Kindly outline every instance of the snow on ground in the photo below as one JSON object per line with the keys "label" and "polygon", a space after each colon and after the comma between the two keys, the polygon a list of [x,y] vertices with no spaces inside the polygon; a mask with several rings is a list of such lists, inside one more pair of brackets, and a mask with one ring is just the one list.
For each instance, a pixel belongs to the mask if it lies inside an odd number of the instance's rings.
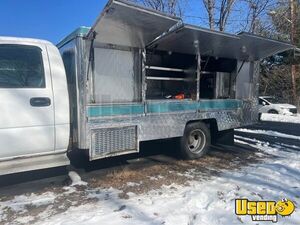
{"label": "snow on ground", "polygon": [[10,210],[17,211],[24,211],[26,207],[25,206],[29,204],[31,204],[36,206],[45,205],[54,202],[55,197],[56,197],[54,193],[48,192],[44,193],[43,192],[43,196],[40,196],[32,193],[30,196],[25,196],[23,195],[17,196],[13,199],[5,202],[0,203],[2,208],[8,207],[12,209]]}
{"label": "snow on ground", "polygon": [[285,115],[275,114],[263,113],[261,116],[261,120],[264,121],[280,122],[293,123],[300,123],[300,114],[294,115]]}
{"label": "snow on ground", "polygon": [[291,135],[275,131],[269,130],[256,130],[250,129],[243,128],[239,129],[234,129],[237,131],[247,133],[259,134],[271,136],[276,137],[286,138],[291,139],[300,140],[300,136]]}
{"label": "snow on ground", "polygon": [[[266,159],[240,168],[236,168],[229,171],[223,170],[220,174],[204,179],[198,179],[196,175],[200,171],[192,169],[185,175],[195,177],[186,185],[172,184],[167,186],[165,185],[158,189],[142,194],[127,193],[130,198],[124,199],[119,197],[120,190],[111,188],[105,189],[85,187],[86,197],[95,200],[91,202],[80,202],[72,205],[76,200],[69,199],[67,194],[63,197],[64,201],[71,201],[71,206],[65,211],[55,214],[51,213],[53,199],[61,194],[46,192],[38,196],[34,194],[26,196],[21,195],[9,200],[0,202],[0,219],[6,216],[3,212],[8,210],[24,213],[30,209],[24,207],[25,203],[29,203],[34,206],[48,203],[49,204],[40,214],[39,221],[30,215],[18,217],[14,224],[21,224],[34,223],[40,225],[73,225],[124,224],[141,225],[145,224],[188,225],[212,225],[259,224],[251,221],[250,216],[235,216],[235,198],[247,198],[251,200],[272,200],[276,201],[286,198],[291,199],[299,208],[300,202],[300,156],[299,151],[293,151],[287,146],[274,146],[266,142],[236,136],[236,143],[253,147],[257,149],[256,156]],[[283,218],[280,215],[278,224],[300,224],[300,214],[298,209],[292,216]],[[128,182],[129,187],[143,184]],[[260,222],[260,224],[271,224],[271,222]],[[153,180],[156,178],[148,178]]]}
{"label": "snow on ground", "polygon": [[[299,205],[300,185],[299,166],[300,155],[296,152],[292,153],[283,151],[280,148],[276,149],[270,147],[264,143],[260,143],[255,146],[261,150],[280,158],[277,159],[267,160],[262,164],[254,165],[244,168],[240,171],[226,172],[221,176],[205,182],[200,182],[196,180],[190,182],[190,186],[180,186],[176,185],[166,186],[158,190],[154,190],[144,195],[139,195],[131,194],[129,200],[122,200],[118,198],[118,190],[101,191],[97,194],[93,193],[92,197],[97,197],[100,201],[95,204],[89,204],[73,208],[71,208],[63,214],[52,217],[37,224],[45,224],[49,225],[53,224],[100,224],[140,224],[199,224],[203,225],[224,224],[251,224],[252,222],[249,217],[237,217],[234,213],[234,200],[237,198],[247,198],[253,200],[278,200],[282,198],[289,198],[295,201]],[[295,213],[291,218],[279,218],[279,224],[296,224],[300,222],[300,215]],[[105,197],[108,192],[110,195],[110,199],[105,201]]]}
{"label": "snow on ground", "polygon": [[[29,195],[22,195],[16,196],[12,199],[7,201],[4,201],[0,203],[0,225],[2,220],[6,219],[6,216],[5,211],[7,210],[21,214],[23,214],[29,211],[31,209],[27,206],[32,206],[37,207],[51,204],[55,201],[56,197],[57,197],[55,193],[50,192],[46,192],[42,194],[44,195],[38,195],[33,193]],[[32,219],[29,215],[28,217],[22,218],[17,218],[20,220],[16,221],[18,223],[25,224]]]}
{"label": "snow on ground", "polygon": [[[234,200],[237,198],[247,198],[251,200],[279,200],[282,198],[289,198],[295,201],[299,206],[300,188],[300,171],[300,157],[298,152],[287,152],[282,148],[270,148],[267,143],[258,143],[255,147],[276,157],[268,160],[261,164],[255,164],[236,171],[224,172],[221,176],[205,182],[195,180],[190,182],[190,186],[183,186],[177,185],[165,186],[159,190],[155,190],[143,195],[139,195],[131,194],[129,200],[122,200],[117,197],[118,190],[109,190],[110,196],[110,200],[104,201],[107,191],[100,191],[99,194],[94,194],[91,196],[99,198],[99,202],[95,204],[89,204],[78,207],[71,208],[63,214],[52,217],[37,224],[45,224],[49,225],[60,224],[100,224],[138,224],[197,224],[201,225],[226,224],[256,224],[247,216],[238,218],[234,213]],[[279,224],[299,224],[300,220],[300,213],[294,213],[290,218],[279,218]]]}

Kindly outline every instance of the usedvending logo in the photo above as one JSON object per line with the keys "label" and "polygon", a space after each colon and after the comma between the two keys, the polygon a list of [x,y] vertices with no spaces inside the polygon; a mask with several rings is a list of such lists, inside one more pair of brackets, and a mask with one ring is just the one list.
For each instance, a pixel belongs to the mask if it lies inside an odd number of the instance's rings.
{"label": "usedvending logo", "polygon": [[249,215],[252,219],[252,221],[271,221],[274,223],[278,222],[278,217],[279,215],[283,217],[290,216],[295,210],[295,205],[291,200],[285,199],[276,202],[274,201],[250,201],[247,199],[236,199],[235,202],[235,211],[236,215],[243,216]]}

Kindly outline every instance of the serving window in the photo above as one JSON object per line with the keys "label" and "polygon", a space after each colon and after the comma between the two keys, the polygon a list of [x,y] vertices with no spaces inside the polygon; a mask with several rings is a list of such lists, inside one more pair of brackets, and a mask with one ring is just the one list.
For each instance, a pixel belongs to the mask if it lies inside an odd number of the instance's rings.
{"label": "serving window", "polygon": [[183,54],[161,51],[147,51],[145,70],[146,68],[146,82],[147,84],[146,99],[150,100],[161,99],[191,99],[196,100],[197,90],[197,75],[196,64],[197,60],[195,55],[191,55]]}
{"label": "serving window", "polygon": [[[146,99],[150,100],[163,99],[170,99],[181,100],[185,99],[192,100],[197,100],[197,92],[199,89],[199,99],[223,99],[234,98],[234,80],[237,64],[236,60],[222,58],[218,58],[205,56],[201,57],[201,67],[197,68],[197,56],[195,55],[184,54],[162,51],[153,50],[147,52],[145,70],[146,68],[146,82],[147,86],[146,93]],[[199,82],[198,79],[198,75],[197,70],[199,70]]]}

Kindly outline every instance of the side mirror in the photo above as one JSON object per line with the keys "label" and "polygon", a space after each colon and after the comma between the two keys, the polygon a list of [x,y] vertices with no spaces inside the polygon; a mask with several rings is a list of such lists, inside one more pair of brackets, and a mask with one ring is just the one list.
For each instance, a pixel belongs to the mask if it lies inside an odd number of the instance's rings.
{"label": "side mirror", "polygon": [[266,104],[266,102],[263,101],[262,104],[264,107]]}

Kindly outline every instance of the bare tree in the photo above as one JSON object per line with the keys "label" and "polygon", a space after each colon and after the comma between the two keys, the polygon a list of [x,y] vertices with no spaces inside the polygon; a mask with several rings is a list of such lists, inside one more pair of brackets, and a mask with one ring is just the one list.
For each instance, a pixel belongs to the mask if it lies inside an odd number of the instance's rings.
{"label": "bare tree", "polygon": [[232,11],[233,4],[235,3],[235,0],[221,0],[221,3],[219,13],[219,19],[217,23],[220,31],[224,31],[227,24],[228,18]]}
{"label": "bare tree", "polygon": [[228,17],[229,17],[232,11],[233,6],[236,0],[220,0],[216,2],[215,0],[202,0],[208,15],[210,29],[215,29],[215,25],[217,26],[220,31],[224,31],[228,21]]}
{"label": "bare tree", "polygon": [[292,102],[293,98],[292,97],[292,88],[291,75],[289,67],[284,65],[277,65],[279,66],[274,66],[272,69],[265,71],[263,65],[262,68],[260,79],[260,93],[263,95],[270,95],[275,96],[283,101],[288,102]]}
{"label": "bare tree", "polygon": [[138,3],[150,8],[176,16],[182,17],[184,9],[187,4],[188,0],[130,0],[136,3]]}
{"label": "bare tree", "polygon": [[142,3],[146,6],[159,11],[165,12],[165,6],[166,6],[163,0],[143,0]]}
{"label": "bare tree", "polygon": [[215,0],[203,0],[203,3],[205,7],[208,14],[209,24],[210,29],[214,30],[215,28],[215,21],[214,17],[215,13]]}
{"label": "bare tree", "polygon": [[245,28],[248,32],[253,33],[258,33],[259,27],[262,24],[258,24],[262,21],[261,17],[267,15],[270,10],[270,5],[275,1],[271,0],[244,0],[248,7],[247,7],[249,10],[247,16],[247,22],[245,26]]}

